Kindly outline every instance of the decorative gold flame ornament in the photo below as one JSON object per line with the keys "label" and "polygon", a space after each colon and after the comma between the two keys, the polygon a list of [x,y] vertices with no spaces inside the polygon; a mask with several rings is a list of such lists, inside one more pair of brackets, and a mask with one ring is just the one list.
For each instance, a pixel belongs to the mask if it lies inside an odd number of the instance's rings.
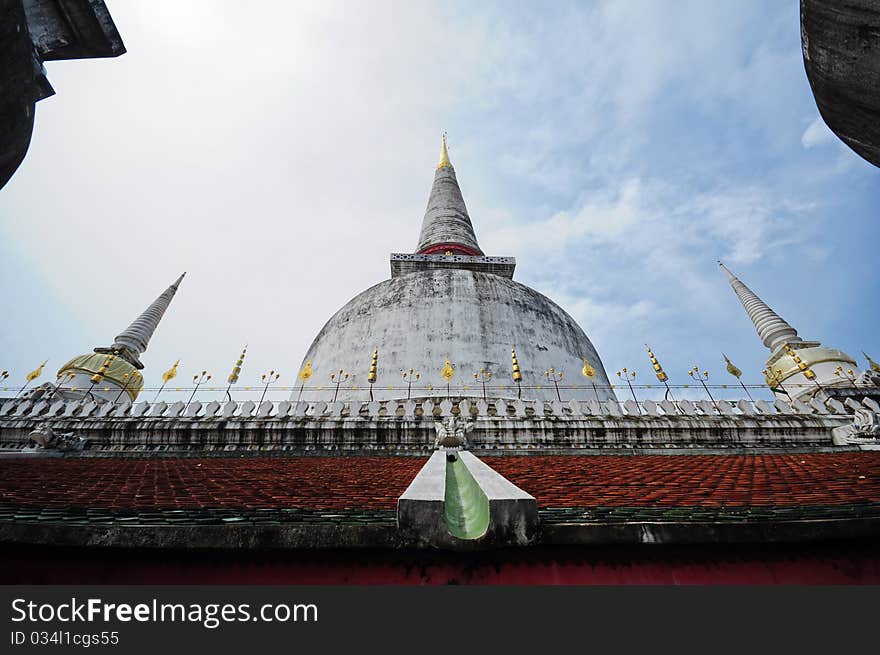
{"label": "decorative gold flame ornament", "polygon": [[40,377],[45,366],[48,360],[44,360],[44,362],[38,366],[35,370],[31,371],[26,377],[26,381],[30,382]]}
{"label": "decorative gold flame ornament", "polygon": [[455,371],[450,362],[449,358],[447,357],[444,365],[440,372],[441,376],[448,384],[455,375]]}
{"label": "decorative gold flame ornament", "polygon": [[728,373],[737,378],[740,385],[745,392],[750,401],[755,402],[748,389],[741,379],[742,371],[734,365],[728,357],[723,352],[722,355],[726,363],[726,369]]}
{"label": "decorative gold flame ornament", "polygon": [[164,372],[162,376],[163,383],[167,383],[172,379],[176,377],[179,364],[181,360],[177,359],[170,369]]}
{"label": "decorative gold flame ornament", "polygon": [[586,358],[582,358],[584,365],[581,372],[583,376],[591,380],[595,377],[596,373],[595,369],[589,362]]}
{"label": "decorative gold flame ornament", "polygon": [[589,379],[595,395],[597,401],[600,401],[598,390],[595,383],[596,370],[590,363],[587,359],[582,357],[584,365],[581,371],[583,376]]}
{"label": "decorative gold flame ornament", "polygon": [[726,363],[726,370],[733,376],[739,379],[742,375],[742,371],[736,367],[726,355],[722,353],[724,359]]}
{"label": "decorative gold flame ornament", "polygon": [[522,381],[522,376],[518,362],[517,356],[515,348],[512,348],[512,377],[514,381],[518,383]]}
{"label": "decorative gold flame ornament", "polygon": [[[298,396],[297,401],[298,403],[301,400],[305,384],[308,379],[312,377],[313,373],[311,365],[311,360],[306,360],[305,365],[299,373],[297,378],[301,381],[301,385]],[[319,391],[322,387],[318,386],[317,388]]]}
{"label": "decorative gold flame ornament", "polygon": [[668,382],[668,376],[663,370],[661,365],[655,356],[648,344],[645,344],[647,352],[657,379],[661,382]]}
{"label": "decorative gold flame ornament", "polygon": [[164,389],[168,382],[176,377],[180,360],[178,359],[171,367],[163,373],[162,378],[163,382],[158,391],[153,401],[155,403],[158,399],[161,393]]}

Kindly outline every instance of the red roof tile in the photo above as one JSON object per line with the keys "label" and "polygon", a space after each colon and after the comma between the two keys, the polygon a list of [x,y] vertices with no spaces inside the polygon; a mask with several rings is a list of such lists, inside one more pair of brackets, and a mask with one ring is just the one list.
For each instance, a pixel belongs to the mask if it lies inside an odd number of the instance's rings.
{"label": "red roof tile", "polygon": [[483,458],[490,466],[535,497],[540,507],[599,507],[698,506],[829,505],[880,502],[880,451],[818,454],[598,456],[558,456],[490,457]]}
{"label": "red roof tile", "polygon": [[267,508],[352,509],[394,509],[398,498],[425,463],[421,457],[286,457],[270,458],[249,457],[245,458],[125,459],[95,458],[57,459],[0,459],[0,505],[63,507],[91,507],[116,509]]}
{"label": "red roof tile", "polygon": [[[120,458],[0,459],[0,505],[43,507],[89,507],[125,510],[220,508],[395,509],[397,499],[426,461],[422,457],[281,457],[124,459]],[[483,457],[487,463],[536,498],[540,507],[726,507],[866,504],[880,501],[880,452],[856,453],[744,455],[529,456]]]}

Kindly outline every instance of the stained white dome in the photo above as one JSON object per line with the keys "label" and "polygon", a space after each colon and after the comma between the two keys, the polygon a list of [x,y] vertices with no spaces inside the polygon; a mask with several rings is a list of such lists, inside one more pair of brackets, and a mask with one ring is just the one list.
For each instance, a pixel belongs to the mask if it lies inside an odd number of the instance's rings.
{"label": "stained white dome", "polygon": [[374,400],[407,397],[406,384],[401,372],[412,369],[421,375],[413,388],[412,397],[447,395],[447,383],[440,372],[448,358],[456,372],[450,383],[452,395],[482,397],[482,386],[472,375],[483,369],[493,374],[487,389],[487,396],[517,398],[518,389],[512,378],[511,349],[515,346],[522,377],[522,399],[557,400],[556,389],[544,374],[552,368],[565,374],[560,384],[562,400],[595,398],[595,391],[581,372],[586,358],[596,370],[594,381],[601,399],[614,398],[604,368],[591,342],[575,321],[561,308],[539,292],[503,276],[471,270],[451,268],[418,271],[394,277],[365,290],[333,315],[316,337],[304,359],[310,361],[313,374],[308,385],[336,389],[329,376],[343,369],[350,376],[339,390],[338,400],[369,400],[368,377],[373,349],[378,349],[377,381],[373,386]]}

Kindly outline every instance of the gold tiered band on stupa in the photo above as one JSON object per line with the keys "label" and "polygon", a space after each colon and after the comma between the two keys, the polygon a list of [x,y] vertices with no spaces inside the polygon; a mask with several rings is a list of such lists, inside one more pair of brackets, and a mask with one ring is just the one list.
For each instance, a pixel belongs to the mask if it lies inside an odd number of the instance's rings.
{"label": "gold tiered band on stupa", "polygon": [[129,397],[134,402],[144,385],[143,375],[131,364],[121,357],[115,357],[108,363],[108,358],[106,354],[98,353],[91,353],[75,357],[59,369],[57,377],[61,385],[65,387],[65,379],[79,373],[90,375],[96,375],[100,372],[104,380],[125,390]]}

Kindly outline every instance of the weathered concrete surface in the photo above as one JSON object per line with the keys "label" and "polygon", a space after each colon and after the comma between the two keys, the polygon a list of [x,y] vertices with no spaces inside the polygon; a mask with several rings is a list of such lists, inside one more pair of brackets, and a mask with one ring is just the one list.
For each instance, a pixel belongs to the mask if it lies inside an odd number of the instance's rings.
{"label": "weathered concrete surface", "polygon": [[378,525],[293,523],[285,525],[204,525],[176,523],[167,525],[131,524],[120,523],[104,525],[73,525],[57,523],[0,522],[0,543],[37,544],[98,547],[171,548],[193,549],[212,548],[255,549],[337,549],[360,548],[399,548],[407,546],[393,522]]}
{"label": "weathered concrete surface", "polygon": [[666,522],[662,523],[642,522],[578,524],[555,524],[542,527],[541,543],[562,545],[635,544],[734,543],[767,543],[800,542],[880,536],[880,517],[863,518],[853,517],[848,518],[816,520],[787,520],[756,522],[738,521],[684,522]]}
{"label": "weathered concrete surface", "polygon": [[[468,451],[440,450],[433,453],[423,468],[398,500],[398,526],[405,540],[423,547],[427,546],[463,550],[489,547],[528,545],[536,539],[539,526],[537,504],[533,497],[516,486]],[[448,468],[454,463],[447,461],[448,457],[459,458],[478,487],[488,505],[488,525],[483,533],[472,538],[460,538],[454,535],[455,526],[449,526],[447,476]]]}
{"label": "weathered concrete surface", "polygon": [[442,268],[454,268],[489,273],[512,279],[516,263],[514,257],[499,257],[473,256],[458,254],[447,255],[443,254],[436,254],[426,255],[402,253],[392,253],[390,258],[391,272],[392,278],[418,271]]}
{"label": "weathered concrete surface", "polygon": [[443,166],[436,169],[435,175],[416,251],[421,252],[442,244],[451,244],[463,246],[473,255],[483,255],[476,238],[454,170],[451,166]]}
{"label": "weathered concrete surface", "polygon": [[461,451],[459,456],[489,501],[489,513],[490,519],[487,537],[498,544],[525,545],[532,543],[537,537],[539,526],[538,510],[535,498],[505,478],[469,451]]}
{"label": "weathered concrete surface", "polygon": [[[237,453],[322,454],[386,453],[424,455],[431,453],[436,435],[434,418],[397,416],[333,418],[181,417],[47,417],[0,418],[0,448],[20,449],[30,445],[30,432],[41,423],[58,432],[70,432],[89,441],[88,449],[78,455]],[[532,417],[486,416],[476,418],[468,438],[469,448],[475,452],[534,453],[558,453],[595,451],[698,450],[832,448],[832,429],[851,424],[852,416],[758,414],[750,416],[727,415],[705,416],[598,416],[562,417],[537,415]]]}
{"label": "weathered concrete surface", "polygon": [[[68,523],[0,521],[0,544],[171,549],[299,549],[316,550],[437,548],[423,541],[412,539],[392,523],[369,525],[342,524],[232,525],[202,525],[179,523],[164,525],[117,523],[102,525],[72,525]],[[678,544],[818,542],[830,539],[875,538],[880,534],[880,518],[851,516],[816,520],[669,522],[660,523],[637,521],[622,523],[561,524],[543,525],[537,535],[535,545],[576,545],[641,544],[658,546]],[[478,550],[477,546],[455,550]],[[483,544],[481,548],[492,548],[491,544]]]}
{"label": "weathered concrete surface", "polygon": [[397,515],[397,525],[400,532],[407,539],[434,546],[452,543],[454,539],[447,531],[444,511],[446,487],[446,469],[445,452],[435,451],[398,500]]}
{"label": "weathered concrete surface", "polygon": [[[581,375],[584,357],[596,368],[595,382],[603,399],[613,398],[606,372],[592,343],[577,323],[559,306],[535,290],[504,277],[469,270],[439,269],[412,273],[381,282],[355,297],[334,315],[321,330],[305,356],[315,372],[312,383],[330,384],[330,374],[344,369],[361,389],[366,389],[372,351],[378,347],[378,382],[372,386],[375,399],[401,398],[401,389],[388,391],[387,386],[401,387],[400,371],[412,368],[421,373],[418,395],[446,395],[446,381],[439,375],[447,356],[456,372],[451,384],[459,395],[482,397],[482,388],[474,383],[473,374],[484,368],[493,373],[495,384],[509,386],[506,397],[518,397],[511,376],[511,348],[515,345],[522,376],[522,397],[527,399],[556,400],[556,393],[543,374],[551,368],[564,372],[566,379],[587,382]],[[363,392],[340,389],[339,400],[362,400]]]}
{"label": "weathered concrete surface", "polygon": [[801,0],[800,7],[801,31],[804,65],[819,111],[827,124],[852,150],[876,166],[880,166],[880,4],[875,0]]}

